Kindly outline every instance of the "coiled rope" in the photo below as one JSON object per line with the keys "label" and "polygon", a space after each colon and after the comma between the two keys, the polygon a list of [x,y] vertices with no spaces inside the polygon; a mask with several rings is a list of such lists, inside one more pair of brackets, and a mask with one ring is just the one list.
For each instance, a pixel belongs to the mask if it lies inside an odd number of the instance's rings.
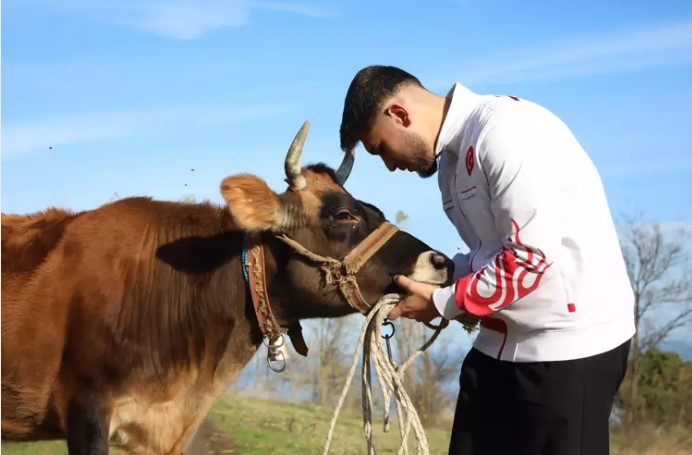
{"label": "coiled rope", "polygon": [[403,376],[406,370],[435,340],[447,325],[448,321],[444,320],[438,327],[427,325],[436,331],[418,350],[399,366],[394,363],[381,335],[381,327],[390,311],[403,297],[398,294],[389,294],[382,297],[367,314],[359,337],[351,366],[332,418],[322,454],[328,454],[338,416],[347,394],[357,367],[359,354],[363,350],[362,365],[362,399],[364,431],[368,447],[368,455],[376,455],[373,438],[372,425],[373,401],[372,394],[371,365],[373,365],[382,391],[384,410],[384,432],[389,430],[389,413],[391,398],[394,397],[398,423],[401,439],[401,445],[397,452],[398,455],[408,455],[408,438],[412,429],[415,437],[418,455],[430,455],[427,439],[419,417],[411,400],[403,386]]}

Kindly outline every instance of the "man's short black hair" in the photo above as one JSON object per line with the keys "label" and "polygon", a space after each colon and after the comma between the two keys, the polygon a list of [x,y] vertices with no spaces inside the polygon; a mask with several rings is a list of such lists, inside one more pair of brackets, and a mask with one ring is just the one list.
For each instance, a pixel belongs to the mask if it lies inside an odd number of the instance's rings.
{"label": "man's short black hair", "polygon": [[340,133],[340,146],[342,150],[347,151],[353,149],[359,141],[359,136],[363,131],[372,127],[376,112],[385,100],[393,95],[403,85],[412,84],[422,87],[421,83],[416,77],[397,67],[373,65],[361,69],[356,75],[349,86],[345,100]]}

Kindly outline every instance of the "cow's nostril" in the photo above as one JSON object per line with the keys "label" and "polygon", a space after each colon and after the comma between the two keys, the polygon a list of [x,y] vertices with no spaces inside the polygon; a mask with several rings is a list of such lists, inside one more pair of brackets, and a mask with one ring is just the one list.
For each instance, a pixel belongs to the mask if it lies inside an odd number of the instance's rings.
{"label": "cow's nostril", "polygon": [[433,253],[430,257],[431,262],[435,269],[441,270],[442,269],[446,268],[446,264],[447,264],[446,258],[442,255],[438,253]]}

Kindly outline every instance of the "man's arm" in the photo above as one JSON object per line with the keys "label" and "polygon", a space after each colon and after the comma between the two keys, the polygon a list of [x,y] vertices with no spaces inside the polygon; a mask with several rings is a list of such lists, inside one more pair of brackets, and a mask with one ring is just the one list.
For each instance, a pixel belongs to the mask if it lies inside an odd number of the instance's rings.
{"label": "man's arm", "polygon": [[559,250],[560,238],[554,198],[556,189],[544,187],[538,160],[532,156],[535,152],[531,138],[520,125],[512,126],[504,125],[504,130],[493,129],[486,134],[477,151],[479,162],[488,182],[491,209],[496,229],[500,230],[504,239],[500,250],[491,261],[475,272],[471,272],[460,278],[451,286],[434,290],[433,300],[437,309],[445,318],[452,319],[465,311],[479,317],[486,316],[502,309],[535,290],[541,285]]}
{"label": "man's arm", "polygon": [[[453,297],[455,285],[445,288],[439,288],[433,292],[433,302],[439,314],[447,319],[453,319],[463,312],[457,306]],[[453,283],[466,276],[471,272],[469,262],[469,254],[457,253],[452,259],[455,265],[453,279]]]}

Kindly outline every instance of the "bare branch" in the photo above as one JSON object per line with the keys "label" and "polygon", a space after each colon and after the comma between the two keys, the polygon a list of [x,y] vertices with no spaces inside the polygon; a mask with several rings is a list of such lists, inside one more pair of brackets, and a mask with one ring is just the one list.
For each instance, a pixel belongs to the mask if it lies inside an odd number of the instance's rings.
{"label": "bare branch", "polygon": [[648,351],[657,348],[664,339],[667,338],[670,333],[679,328],[692,324],[692,308],[691,306],[674,317],[662,324],[649,335],[646,338],[643,343],[644,351]]}
{"label": "bare branch", "polygon": [[[658,224],[644,224],[633,218],[628,218],[624,230],[622,252],[635,297],[635,322],[637,329],[634,345],[638,355],[659,345],[676,329],[692,324],[692,289],[686,275],[678,273],[686,268],[688,260],[685,250],[685,241],[688,233],[683,230],[666,235]],[[642,324],[648,328],[640,335]]]}

